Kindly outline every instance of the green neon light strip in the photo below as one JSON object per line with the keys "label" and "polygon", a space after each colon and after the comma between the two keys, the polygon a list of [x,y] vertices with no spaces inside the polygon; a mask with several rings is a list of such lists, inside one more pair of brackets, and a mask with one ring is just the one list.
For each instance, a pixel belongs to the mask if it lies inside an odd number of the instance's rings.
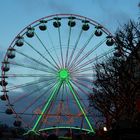
{"label": "green neon light strip", "polygon": [[43,116],[45,112],[49,106],[51,101],[52,101],[53,98],[59,90],[62,84],[62,81],[61,81],[55,85],[54,89],[49,98],[45,106],[42,111],[42,112],[38,118],[35,124],[32,129],[32,131],[36,131],[37,127]]}
{"label": "green neon light strip", "polygon": [[40,135],[40,132],[43,131],[47,131],[55,129],[70,129],[77,130],[82,131],[80,130],[85,131],[89,133],[94,133],[94,132],[88,129],[81,128],[77,127],[65,126],[58,126],[54,127],[51,127],[38,130],[40,131],[38,132],[31,130],[27,131],[29,132],[23,134],[23,135],[27,135],[31,133],[36,135]]}
{"label": "green neon light strip", "polygon": [[44,131],[56,129],[72,129],[79,130],[86,131],[90,133],[92,133],[94,132],[88,129],[81,128],[77,127],[65,126],[55,126],[57,127],[52,127],[41,129],[40,128],[39,132]]}
{"label": "green neon light strip", "polygon": [[92,127],[92,126],[87,116],[86,115],[86,114],[83,108],[82,107],[82,106],[79,100],[78,99],[78,98],[75,92],[73,87],[69,81],[67,82],[69,83],[67,83],[70,89],[70,90],[72,93],[74,97],[74,98],[76,101],[78,105],[86,120],[91,130],[91,131],[95,133],[95,132]]}
{"label": "green neon light strip", "polygon": [[29,131],[23,134],[25,136],[31,134],[36,135],[40,135],[40,133],[32,130],[29,130]]}
{"label": "green neon light strip", "polygon": [[62,69],[61,71],[60,69],[59,76],[61,79],[65,79],[68,78],[69,74],[68,70],[66,69]]}

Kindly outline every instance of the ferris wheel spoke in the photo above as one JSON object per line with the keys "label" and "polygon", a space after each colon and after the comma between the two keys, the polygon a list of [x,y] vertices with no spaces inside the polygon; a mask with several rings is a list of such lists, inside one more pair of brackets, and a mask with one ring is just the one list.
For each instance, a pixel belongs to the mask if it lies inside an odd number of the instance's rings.
{"label": "ferris wheel spoke", "polygon": [[[72,99],[69,96],[71,96],[68,94],[66,95],[66,105],[69,110],[68,112],[70,113],[67,115],[68,119],[71,121],[73,117],[75,117],[75,115],[73,115],[73,109],[71,108],[71,103],[73,103],[74,104],[75,110],[79,110],[79,107],[76,104],[75,98],[72,96]],[[68,93],[68,89],[69,89],[69,87],[66,87],[66,93]],[[70,112],[72,112],[71,114]],[[69,91],[70,92],[70,91]],[[72,101],[73,100],[73,101]],[[71,123],[72,123],[72,122]]]}
{"label": "ferris wheel spoke", "polygon": [[61,64],[60,60],[56,51],[56,47],[55,49],[52,39],[52,38],[48,30],[47,31],[48,37],[50,41],[52,47],[54,51],[56,56],[59,63],[60,68],[61,66]]}
{"label": "ferris wheel spoke", "polygon": [[[82,95],[79,95],[77,92],[77,95],[79,99],[80,103],[81,101],[85,108],[88,106],[85,104],[85,101],[88,101],[88,99],[82,98]],[[83,95],[86,95],[88,98],[89,93],[83,90],[82,88],[78,86],[77,82],[72,82],[74,81],[71,82],[81,91],[80,94],[81,92],[85,94]],[[76,85],[74,84],[76,83]]]}
{"label": "ferris wheel spoke", "polygon": [[[21,112],[22,114],[26,112],[33,104],[34,106],[36,102],[45,96],[45,95],[49,92],[47,91],[51,89],[49,89],[45,90],[42,94],[38,94],[40,95],[33,100],[32,99],[32,103],[31,101],[30,104]],[[54,85],[56,84],[55,82]],[[52,85],[52,87],[53,87],[53,86]]]}
{"label": "ferris wheel spoke", "polygon": [[92,132],[94,132],[93,128],[89,120],[89,119],[86,114],[84,109],[83,109],[82,105],[77,96],[76,90],[74,88],[70,82],[69,80],[68,83],[67,83],[69,87],[69,89],[71,92],[76,102],[79,107],[80,110],[84,116],[85,120],[86,120],[88,125]]}
{"label": "ferris wheel spoke", "polygon": [[31,129],[33,124],[37,117],[37,115],[35,114],[33,115],[32,116],[32,117],[30,121],[30,122],[27,123],[29,128],[30,129]]}
{"label": "ferris wheel spoke", "polygon": [[81,57],[78,61],[73,64],[73,67],[75,67],[79,65],[79,64],[83,62],[83,60],[84,60],[90,55],[100,46],[107,40],[106,38],[104,39],[96,45],[89,51]]}
{"label": "ferris wheel spoke", "polygon": [[[78,84],[74,81],[70,81],[74,84],[72,85],[76,85],[74,86],[78,88],[78,90],[79,90],[87,96],[90,94],[86,91],[86,88],[85,90],[80,87],[79,84],[78,82]],[[87,88],[87,87],[88,86],[84,87]],[[81,85],[81,84],[80,83],[80,85]],[[77,94],[78,94],[78,93],[77,92]],[[81,96],[82,96],[82,95],[81,94]]]}
{"label": "ferris wheel spoke", "polygon": [[98,60],[99,60],[104,57],[105,57],[109,54],[115,50],[113,49],[109,50],[108,52],[104,53],[101,54],[89,60],[88,60],[82,64],[77,67],[73,68],[73,71],[78,71],[83,68],[86,67],[91,64],[97,61]]}
{"label": "ferris wheel spoke", "polygon": [[13,65],[15,65],[26,68],[40,71],[49,73],[54,74],[54,71],[49,71],[45,69],[37,67],[35,67],[23,64],[15,62],[10,61],[9,63]]}
{"label": "ferris wheel spoke", "polygon": [[[78,92],[77,95],[78,98],[81,103],[81,104],[85,105],[85,103],[83,102],[87,101],[87,99],[83,99],[81,96],[81,94],[80,96]],[[79,110],[79,107],[77,106],[75,105],[77,104],[75,100],[74,99],[73,105],[74,103],[75,107],[77,107],[77,110]],[[84,109],[86,109],[86,106],[84,106]],[[74,86],[77,88],[79,87]],[[71,83],[74,84],[74,82]],[[78,90],[80,91],[79,88]],[[85,96],[85,93],[84,94]],[[87,95],[86,94],[86,96],[87,96]]]}
{"label": "ferris wheel spoke", "polygon": [[37,63],[38,64],[42,65],[40,66],[45,66],[43,67],[50,69],[48,70],[52,70],[55,71],[53,69],[41,62],[35,59],[28,55],[23,53],[23,52],[18,51],[20,50],[16,50],[16,52],[24,56],[25,57],[26,57],[31,60]]}
{"label": "ferris wheel spoke", "polygon": [[65,89],[67,94],[66,95],[66,103],[68,107],[69,105],[69,99],[68,92],[68,88],[66,84],[65,85]]}
{"label": "ferris wheel spoke", "polygon": [[[82,80],[84,82],[88,82],[86,83],[90,84],[94,82],[92,78],[92,80],[88,78],[84,78],[74,77],[78,79],[78,80]],[[73,80],[73,79],[72,78],[72,80]]]}
{"label": "ferris wheel spoke", "polygon": [[39,124],[42,119],[42,118],[46,111],[49,111],[46,109],[50,106],[51,102],[56,95],[59,91],[61,87],[62,83],[62,81],[61,81],[57,83],[56,83],[53,88],[52,93],[49,97],[45,105],[42,110],[41,114],[38,118],[35,124],[32,129],[32,131],[36,131],[37,128]]}
{"label": "ferris wheel spoke", "polygon": [[[44,106],[46,102],[46,99],[43,100],[45,101],[43,101],[34,109],[33,110],[34,114],[35,113],[37,114],[35,115],[40,115],[41,113],[41,111]],[[54,84],[54,83],[49,87],[49,91],[53,88]],[[37,111],[38,112],[36,112],[36,111]]]}
{"label": "ferris wheel spoke", "polygon": [[95,66],[88,66],[90,67],[83,68],[73,71],[72,72],[72,73],[77,74],[77,73],[90,72],[91,72],[92,70],[93,74],[96,72],[93,72],[93,71],[95,68]]}
{"label": "ferris wheel spoke", "polygon": [[[92,78],[93,77],[93,73],[89,73],[83,74],[79,73],[81,74],[76,74],[75,77],[78,77],[81,78],[79,77],[83,78],[81,77]],[[96,76],[96,75],[95,74],[95,76]]]}
{"label": "ferris wheel spoke", "polygon": [[[19,97],[15,98],[11,104],[14,104],[24,99],[25,98],[26,98],[34,94],[39,92],[45,88],[47,87],[43,85],[44,86],[36,87],[37,88],[28,93],[26,93],[23,95]],[[48,88],[50,88],[51,85],[55,83],[53,81],[50,83],[47,82],[49,81],[45,81],[48,83],[46,83]]]}
{"label": "ferris wheel spoke", "polygon": [[[87,79],[92,79],[93,80],[95,76],[96,78],[96,75],[92,73],[80,73],[78,74],[79,73],[73,75],[74,78],[71,78],[73,79],[77,78],[75,79],[82,79],[80,80]],[[91,82],[90,80],[89,82]],[[92,82],[93,82],[93,81],[92,80]]]}
{"label": "ferris wheel spoke", "polygon": [[11,104],[15,104],[24,99],[25,98],[26,98],[38,92],[39,91],[41,91],[44,87],[44,86],[40,88],[37,88],[31,92],[29,93],[27,93],[21,96],[14,99],[12,103],[11,101]]}
{"label": "ferris wheel spoke", "polygon": [[42,78],[40,77],[50,78],[54,77],[54,75],[50,75],[49,73],[49,75],[45,74],[5,74],[6,77],[38,77]]}
{"label": "ferris wheel spoke", "polygon": [[[96,88],[92,87],[94,86],[91,87],[87,86],[92,83],[94,83],[94,81],[90,79],[86,78],[82,78],[76,77],[74,78],[78,78],[73,80],[74,81],[75,81],[80,84],[84,87],[89,87],[88,89],[89,89],[93,91],[97,91]],[[87,83],[89,84],[85,84],[86,83]],[[81,83],[81,81],[82,81],[82,82]],[[90,88],[91,88],[92,89],[90,89]],[[88,94],[89,96],[89,93]]]}
{"label": "ferris wheel spoke", "polygon": [[[82,95],[80,97],[79,92],[77,92],[77,96],[79,100],[82,104],[83,105],[84,105],[85,112],[88,118],[89,116],[87,113],[89,112],[87,111],[88,105],[86,105],[85,101],[86,99],[86,101],[89,100],[84,98],[83,100]],[[81,94],[81,92],[85,94],[83,95],[86,95],[88,98],[88,95],[90,94],[85,91],[80,87],[79,87],[77,83],[72,81],[73,85],[75,85],[75,87],[77,87],[80,92]],[[84,117],[84,116],[83,115],[83,117]]]}
{"label": "ferris wheel spoke", "polygon": [[71,26],[69,26],[69,30],[68,41],[67,46],[66,55],[65,60],[66,58],[65,63],[65,67],[67,67],[67,60],[69,56],[69,52],[68,54],[70,45],[71,33]]}
{"label": "ferris wheel spoke", "polygon": [[[69,99],[67,86],[65,83],[64,88],[65,86],[65,92],[63,93],[67,93],[66,98],[65,96],[66,104],[67,108],[70,110],[69,105],[70,107],[69,103]],[[69,112],[70,112],[71,111],[69,111]]]}
{"label": "ferris wheel spoke", "polygon": [[32,103],[31,101],[30,104],[20,113],[23,114],[30,108],[31,108],[31,106],[35,105],[35,103],[43,97],[46,93],[46,91],[41,94],[41,95],[37,97],[33,100],[32,99]]}
{"label": "ferris wheel spoke", "polygon": [[50,79],[38,80],[30,82],[29,82],[22,84],[14,86],[7,88],[7,90],[11,90],[10,91],[18,89],[18,88],[30,86],[36,84],[43,83],[41,82],[51,81],[55,79],[56,78],[52,78]]}
{"label": "ferris wheel spoke", "polygon": [[[58,68],[49,60],[41,53],[31,45],[31,44],[24,40],[25,43],[29,46],[37,53],[45,60],[53,67],[49,67],[53,70],[56,71]],[[55,68],[55,69],[54,70],[54,68]]]}
{"label": "ferris wheel spoke", "polygon": [[60,102],[64,100],[64,94],[65,86],[66,85],[62,84],[62,92],[60,94]]}
{"label": "ferris wheel spoke", "polygon": [[86,47],[94,36],[94,32],[96,31],[93,31],[93,32],[83,46],[77,53],[77,54],[71,63],[69,67],[71,68],[74,64],[74,62],[75,64],[77,60],[85,49]]}
{"label": "ferris wheel spoke", "polygon": [[70,65],[71,61],[72,60],[74,55],[79,42],[82,34],[83,32],[83,30],[81,29],[77,39],[73,48],[70,56],[68,60],[68,67]]}
{"label": "ferris wheel spoke", "polygon": [[49,51],[40,38],[37,34],[36,32],[35,35],[39,41],[46,51],[53,61],[56,65],[57,67],[58,70],[59,68],[59,66]]}
{"label": "ferris wheel spoke", "polygon": [[[86,83],[79,81],[81,80],[75,79],[72,81],[76,84],[78,84],[84,88],[89,89],[87,90],[92,90],[93,87],[90,86]],[[88,94],[89,94],[89,93],[88,92]]]}
{"label": "ferris wheel spoke", "polygon": [[61,55],[62,67],[64,67],[64,65],[63,54],[62,47],[61,36],[60,27],[58,27],[58,31],[59,39],[60,53]]}
{"label": "ferris wheel spoke", "polygon": [[[46,99],[43,99],[45,100],[34,109],[33,110],[34,113],[37,113],[34,115],[41,115],[42,113],[42,111],[41,111],[43,107],[44,107],[46,103]],[[46,92],[49,92],[54,86],[55,85],[54,82],[49,86],[51,87],[48,87],[48,91]],[[38,113],[35,111],[37,107],[38,110],[39,108]],[[47,113],[44,113],[44,115],[47,115]],[[51,104],[52,104],[52,103],[51,102]]]}

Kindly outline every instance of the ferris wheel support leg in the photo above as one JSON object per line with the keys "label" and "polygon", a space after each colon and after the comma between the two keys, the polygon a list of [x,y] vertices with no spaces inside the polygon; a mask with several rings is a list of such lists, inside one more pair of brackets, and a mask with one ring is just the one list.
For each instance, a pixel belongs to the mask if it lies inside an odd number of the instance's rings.
{"label": "ferris wheel support leg", "polygon": [[67,83],[71,92],[72,92],[74,98],[79,108],[83,114],[85,119],[86,119],[87,123],[89,126],[89,127],[94,134],[95,132],[86,114],[83,108],[82,107],[81,103],[78,98],[73,87],[70,82],[69,80]]}
{"label": "ferris wheel support leg", "polygon": [[61,87],[62,83],[62,81],[61,81],[57,83],[53,89],[53,90],[50,96],[43,109],[35,124],[31,130],[30,131],[36,132],[38,128],[38,126],[40,123],[40,122],[48,108],[49,108],[51,102],[58,92]]}

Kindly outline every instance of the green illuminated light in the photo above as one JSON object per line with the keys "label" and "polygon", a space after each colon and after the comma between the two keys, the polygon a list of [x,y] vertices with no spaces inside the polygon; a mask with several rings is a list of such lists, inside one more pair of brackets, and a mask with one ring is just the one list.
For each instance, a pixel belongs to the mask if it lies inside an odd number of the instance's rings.
{"label": "green illuminated light", "polygon": [[39,123],[41,120],[45,112],[48,108],[51,102],[55,96],[56,94],[59,90],[61,88],[62,82],[61,81],[57,84],[56,84],[52,93],[44,107],[41,114],[40,115],[37,120],[31,131],[36,131],[37,129],[37,125],[38,127]]}
{"label": "green illuminated light", "polygon": [[73,87],[69,81],[68,83],[69,89],[70,89],[76,101],[78,106],[79,106],[79,108],[83,114],[92,132],[95,133],[95,131],[94,131],[90,122],[83,108],[82,107],[82,106],[79,100],[78,99],[78,98],[73,88]]}
{"label": "green illuminated light", "polygon": [[68,78],[69,77],[69,73],[67,69],[62,69],[59,71],[59,75],[60,79],[63,79],[64,80]]}
{"label": "green illuminated light", "polygon": [[72,129],[79,130],[86,131],[90,133],[95,133],[91,130],[87,129],[78,127],[66,126],[55,126],[57,127],[52,127],[41,129],[40,128],[39,132],[44,131],[56,129]]}

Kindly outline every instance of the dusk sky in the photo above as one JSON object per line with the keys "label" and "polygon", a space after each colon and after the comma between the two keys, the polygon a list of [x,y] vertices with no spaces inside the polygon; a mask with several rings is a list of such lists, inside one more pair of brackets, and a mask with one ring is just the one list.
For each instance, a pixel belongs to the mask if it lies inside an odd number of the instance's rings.
{"label": "dusk sky", "polygon": [[[0,61],[2,61],[6,52],[7,49],[14,38],[22,29],[32,22],[43,17],[54,14],[76,14],[84,16],[94,20],[101,24],[106,28],[113,34],[114,34],[118,27],[121,27],[131,19],[137,21],[140,16],[140,10],[138,6],[139,0],[0,0]],[[0,106],[0,111],[5,111],[3,106],[5,106],[6,105],[0,103],[1,107]],[[0,121],[5,117],[0,116]]]}
{"label": "dusk sky", "polygon": [[22,29],[30,23],[40,18],[48,15],[62,13],[77,14],[85,16],[90,18],[100,23],[105,27],[111,32],[114,33],[119,26],[131,19],[136,20],[138,19],[140,12],[139,8],[138,7],[139,0],[1,0],[0,3],[0,56],[0,60],[2,60],[2,58],[6,50],[13,39]]}

